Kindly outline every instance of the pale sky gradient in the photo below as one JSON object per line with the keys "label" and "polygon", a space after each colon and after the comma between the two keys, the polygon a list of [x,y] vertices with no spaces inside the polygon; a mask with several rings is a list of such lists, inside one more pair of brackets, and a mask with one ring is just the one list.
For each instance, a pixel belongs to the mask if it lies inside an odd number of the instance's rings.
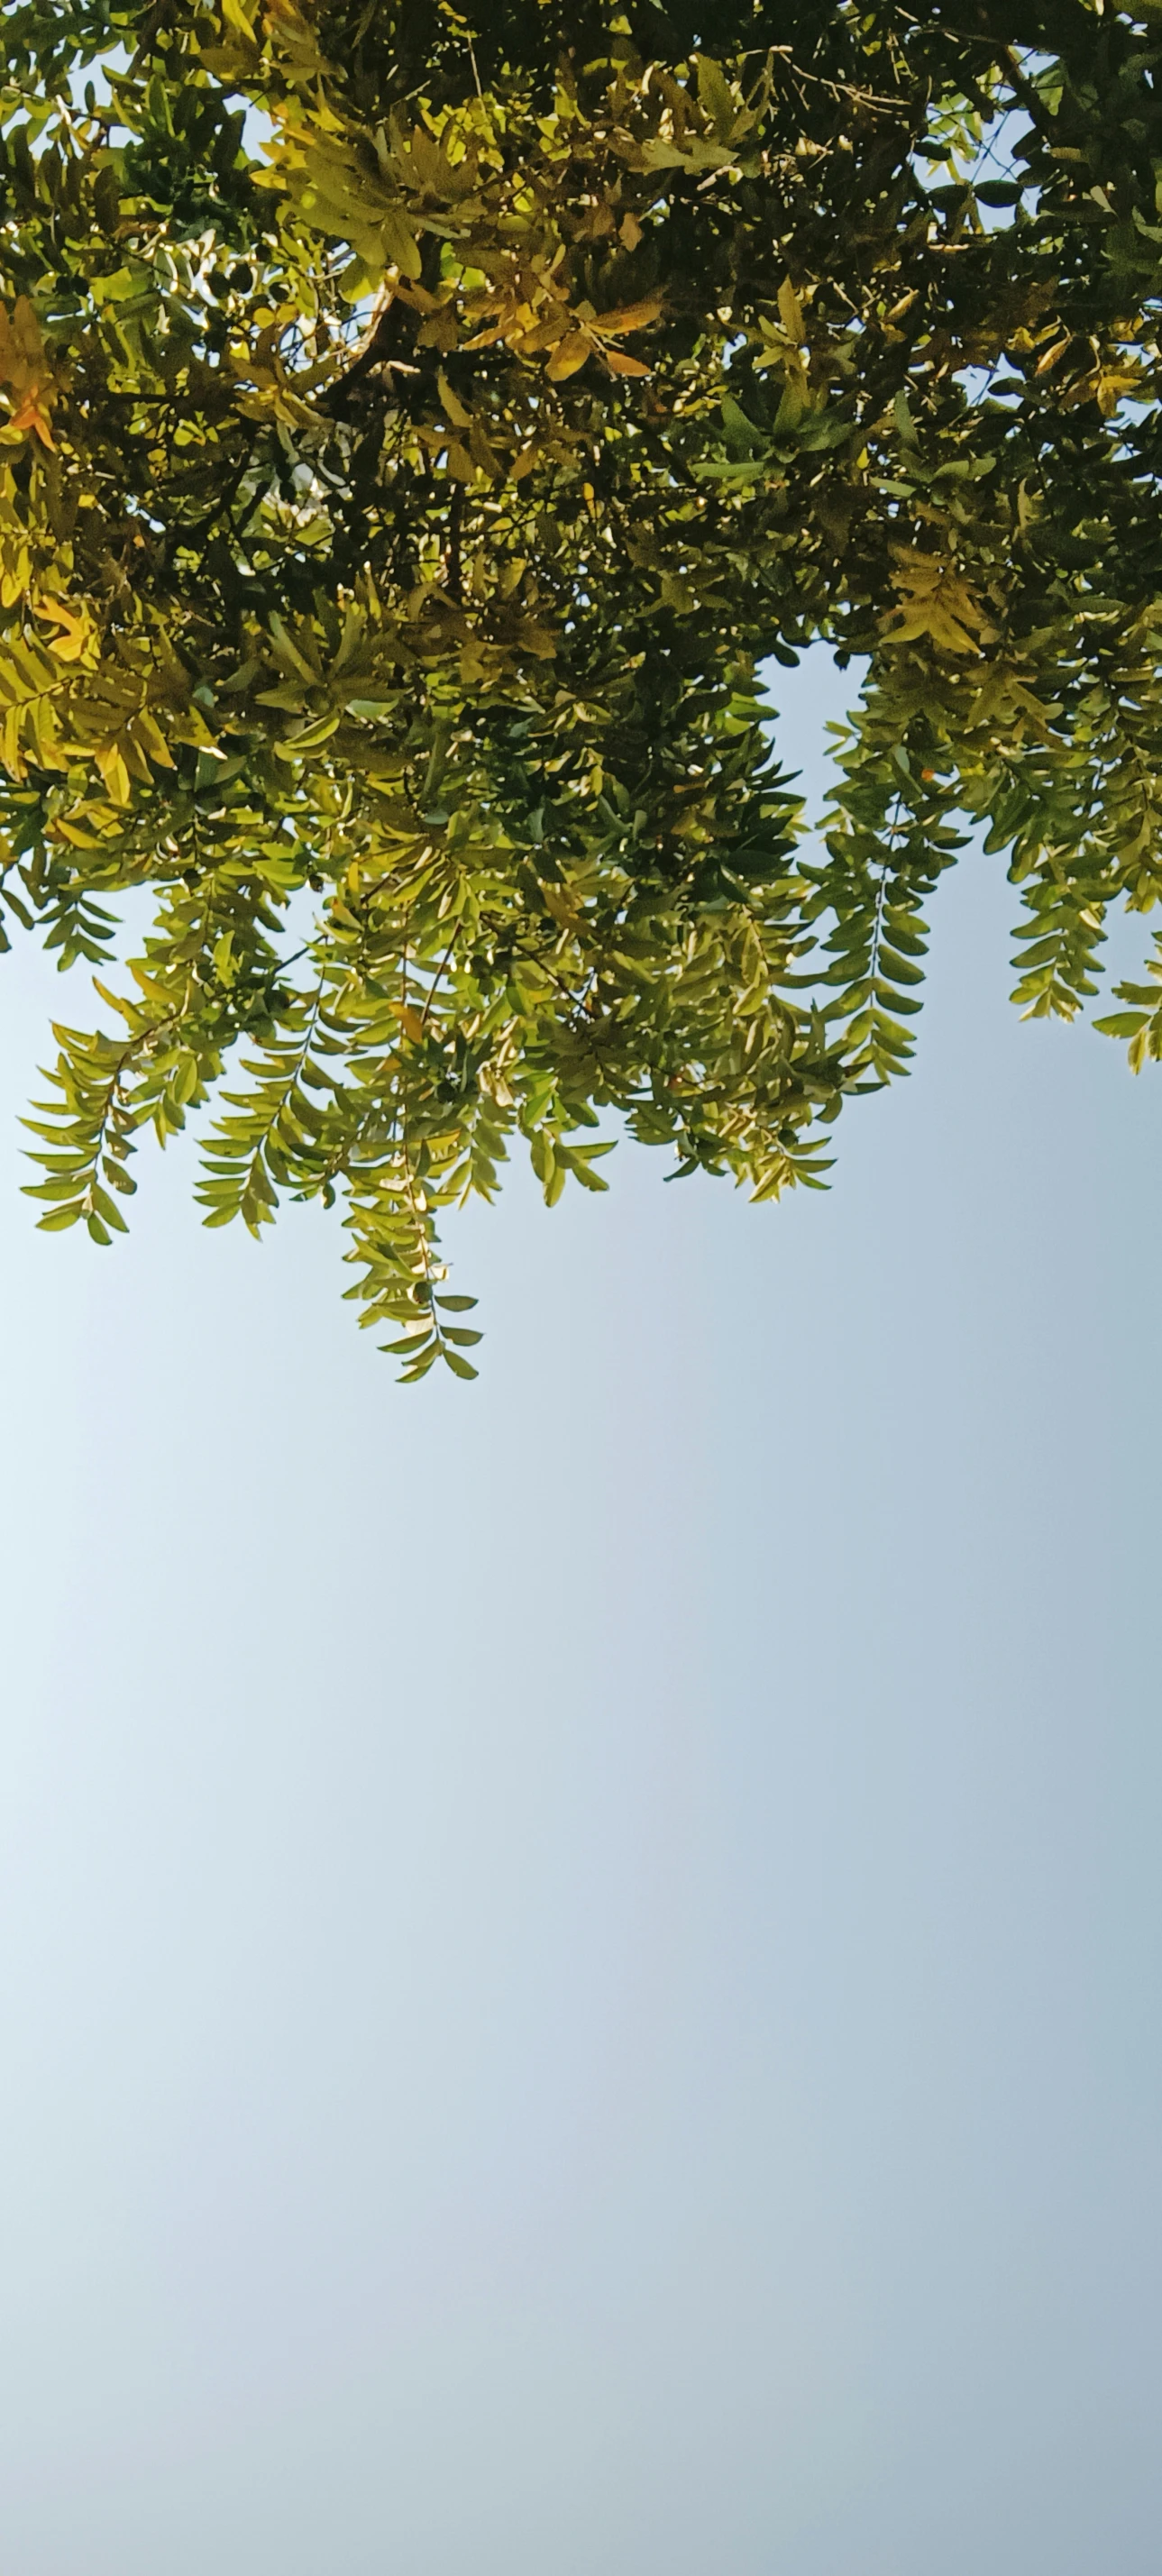
{"label": "pale sky gradient", "polygon": [[[266,1245],[202,1231],[188,1204],[189,1156],[141,1157],[134,1237],[111,1252],[35,1233],[14,1129],[50,1009],[84,1022],[86,985],[4,960],[0,1198],[8,1362],[2,1548],[5,1667],[0,1874],[0,2565],[13,2576],[987,2576],[1155,2576],[1159,2561],[1160,1752],[1158,1279],[1162,1237],[1162,1073],[1133,1082],[1108,1042],[1020,1023],[1005,1001],[1012,897],[999,863],[972,859],[937,897],[934,968],[914,1081],[844,1115],[834,1194],[756,1210],[719,1182],[662,1186],[663,1157],[619,1151],[610,1195],[542,1210],[527,1174],[455,1232],[459,1284],[483,1295],[483,1379],[401,1391],[342,1303],[336,1224],[296,1212]],[[816,679],[784,689],[802,746],[828,692]]]}

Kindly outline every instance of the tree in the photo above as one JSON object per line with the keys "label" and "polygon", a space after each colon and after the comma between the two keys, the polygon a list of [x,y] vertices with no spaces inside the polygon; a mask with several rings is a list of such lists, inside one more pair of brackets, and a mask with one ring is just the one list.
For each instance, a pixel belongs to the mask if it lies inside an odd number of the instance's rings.
{"label": "tree", "polygon": [[[35,1120],[44,1226],[119,1230],[138,1131],[168,1135],[226,1079],[199,1189],[210,1223],[266,1224],[282,1194],[345,1200],[358,1299],[413,1381],[439,1359],[470,1376],[468,1299],[447,1294],[435,1230],[441,1209],[494,1184],[518,1133],[552,1204],[570,1178],[599,1189],[611,1115],[689,1172],[729,1172],[759,1199],[821,1181],[839,1107],[906,1068],[934,885],[978,828],[1008,853],[1024,906],[1017,998],[1028,1013],[1072,1016],[1090,993],[1109,905],[1149,911],[1162,887],[1162,539],[1156,330],[1162,249],[1162,7],[1071,0],[714,0],[405,0],[35,0],[5,9],[0,475],[0,897],[6,918],[108,971],[117,894],[151,885],[159,909],[123,992],[97,982],[118,1033],[60,1028],[51,1099]],[[760,671],[820,639],[864,665],[820,852],[773,750]],[[1162,1056],[1162,962],[1098,1025]]]}

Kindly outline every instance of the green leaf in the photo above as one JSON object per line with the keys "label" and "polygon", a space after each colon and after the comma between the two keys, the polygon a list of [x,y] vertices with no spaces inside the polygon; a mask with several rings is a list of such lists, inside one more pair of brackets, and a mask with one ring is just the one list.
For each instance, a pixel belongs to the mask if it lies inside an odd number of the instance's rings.
{"label": "green leaf", "polygon": [[84,1213],[83,1201],[78,1199],[64,1205],[59,1205],[49,1210],[37,1220],[39,1230],[60,1231],[76,1223]]}

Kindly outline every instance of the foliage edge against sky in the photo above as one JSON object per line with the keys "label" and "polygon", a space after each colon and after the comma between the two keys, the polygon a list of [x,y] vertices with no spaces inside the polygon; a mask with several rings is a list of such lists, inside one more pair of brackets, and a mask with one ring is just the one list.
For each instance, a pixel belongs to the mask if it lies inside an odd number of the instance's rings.
{"label": "foliage edge against sky", "polygon": [[[524,1140],[550,1204],[571,1180],[599,1190],[611,1116],[685,1172],[729,1172],[759,1199],[822,1181],[841,1104],[907,1068],[934,885],[979,828],[1022,890],[1018,1003],[1069,1018],[1092,992],[1108,907],[1150,911],[1162,883],[1157,779],[1162,728],[1157,313],[1162,257],[1162,8],[840,5],[512,0],[462,13],[440,0],[34,5],[5,8],[0,345],[0,910],[98,971],[102,1025],[57,1028],[58,1060],[32,1123],[45,1227],[122,1230],[137,1141],[214,1102],[199,1190],[208,1223],[266,1224],[283,1194],[343,1201],[358,1303],[414,1380],[438,1361],[472,1376],[470,1301],[447,1290],[436,1225]],[[820,638],[863,669],[821,846],[808,843],[757,676]],[[1102,1025],[1137,1065],[1162,1053],[1162,963],[1157,952]],[[108,981],[118,893],[156,888],[155,926],[123,977]]]}

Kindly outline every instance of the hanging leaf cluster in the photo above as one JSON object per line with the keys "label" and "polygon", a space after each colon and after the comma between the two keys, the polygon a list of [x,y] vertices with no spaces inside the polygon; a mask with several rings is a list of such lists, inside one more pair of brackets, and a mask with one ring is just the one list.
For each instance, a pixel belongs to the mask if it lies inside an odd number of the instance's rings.
{"label": "hanging leaf cluster", "polygon": [[[205,1221],[264,1227],[285,1196],[342,1204],[357,1301],[412,1381],[438,1362],[472,1376],[470,1299],[448,1292],[437,1226],[524,1145],[550,1205],[571,1182],[596,1191],[617,1129],[668,1149],[674,1173],[728,1173],[760,1199],[823,1182],[837,1112],[908,1066],[936,882],[981,832],[1022,891],[1017,999],[1028,1014],[1073,1016],[1092,993],[1109,907],[1150,912],[1162,886],[1162,545],[1158,319],[1162,266],[1162,40],[1158,19],[1085,0],[949,0],[919,14],[893,0],[496,0],[72,0],[7,6],[0,118],[0,915],[99,970],[100,1025],[56,1030],[59,1054],[33,1125],[42,1224],[108,1240],[123,1227],[138,1143],[205,1111]],[[810,837],[762,677],[818,640],[857,668],[822,840]],[[1162,1054],[1162,956],[1103,1021],[1136,1065]],[[141,953],[117,971],[118,898],[150,886],[156,910]]]}

